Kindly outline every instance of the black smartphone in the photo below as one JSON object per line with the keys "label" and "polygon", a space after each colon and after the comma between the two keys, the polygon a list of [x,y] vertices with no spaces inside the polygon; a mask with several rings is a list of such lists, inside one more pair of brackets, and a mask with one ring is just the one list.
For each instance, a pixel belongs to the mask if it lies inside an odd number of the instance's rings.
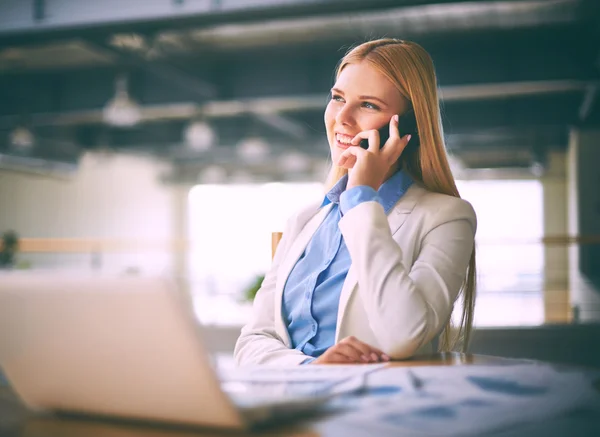
{"label": "black smartphone", "polygon": [[[399,118],[398,126],[400,137],[411,134],[411,139],[408,144],[407,149],[413,150],[418,147],[420,143],[418,133],[416,118],[413,110],[411,109]],[[385,143],[389,138],[389,123],[378,130],[380,137],[380,150],[385,144]],[[362,139],[360,145],[364,150],[368,149],[368,139]]]}

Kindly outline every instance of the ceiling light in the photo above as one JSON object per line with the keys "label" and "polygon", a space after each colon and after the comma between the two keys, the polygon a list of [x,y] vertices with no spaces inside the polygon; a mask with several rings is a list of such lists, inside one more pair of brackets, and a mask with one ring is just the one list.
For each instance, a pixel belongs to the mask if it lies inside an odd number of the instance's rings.
{"label": "ceiling light", "polygon": [[108,43],[113,46],[121,49],[125,49],[133,51],[143,51],[147,50],[148,46],[145,37],[139,34],[133,33],[127,34],[116,34],[111,37]]}
{"label": "ceiling light", "polygon": [[35,142],[35,138],[32,132],[27,128],[22,126],[18,126],[10,133],[9,138],[10,143],[11,147],[19,151],[26,151],[30,150],[33,146]]}
{"label": "ceiling light", "polygon": [[204,121],[196,120],[187,125],[184,131],[184,141],[189,148],[198,151],[202,151],[210,149],[216,142],[216,134],[213,128],[209,124]]}
{"label": "ceiling light", "polygon": [[127,89],[127,80],[125,76],[121,76],[117,78],[116,85],[116,94],[106,105],[103,112],[104,121],[111,125],[119,127],[128,127],[136,125],[140,121],[142,116],[140,107],[135,101],[130,98]]}
{"label": "ceiling light", "polygon": [[535,161],[531,164],[529,168],[531,173],[537,178],[541,178],[545,173],[545,166],[540,162]]}
{"label": "ceiling light", "polygon": [[266,141],[259,137],[251,136],[240,141],[236,147],[238,156],[245,161],[255,163],[264,160],[270,153],[270,146]]}

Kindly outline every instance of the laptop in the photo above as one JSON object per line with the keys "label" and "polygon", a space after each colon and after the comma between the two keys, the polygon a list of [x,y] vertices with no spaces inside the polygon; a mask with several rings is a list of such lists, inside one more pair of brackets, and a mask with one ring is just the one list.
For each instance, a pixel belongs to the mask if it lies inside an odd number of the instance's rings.
{"label": "laptop", "polygon": [[230,429],[247,429],[270,420],[297,415],[318,409],[334,396],[358,390],[362,387],[367,373],[377,369],[377,365],[333,366],[296,366],[292,368],[250,368],[220,372],[202,340],[202,328],[194,314],[192,300],[174,280],[156,277],[114,276],[15,272],[2,275],[0,283],[0,368],[18,396],[30,409]]}

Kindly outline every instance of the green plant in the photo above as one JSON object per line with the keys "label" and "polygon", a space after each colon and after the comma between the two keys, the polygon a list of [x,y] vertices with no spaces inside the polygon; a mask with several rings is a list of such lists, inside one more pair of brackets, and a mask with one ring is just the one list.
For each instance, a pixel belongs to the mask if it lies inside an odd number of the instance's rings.
{"label": "green plant", "polygon": [[2,234],[2,243],[0,253],[0,267],[12,267],[15,263],[16,259],[16,255],[18,248],[19,242],[19,238],[17,233],[13,231],[7,231]]}
{"label": "green plant", "polygon": [[253,302],[256,295],[261,286],[265,276],[263,275],[258,275],[250,287],[245,291],[244,296],[244,300],[248,301],[249,302]]}

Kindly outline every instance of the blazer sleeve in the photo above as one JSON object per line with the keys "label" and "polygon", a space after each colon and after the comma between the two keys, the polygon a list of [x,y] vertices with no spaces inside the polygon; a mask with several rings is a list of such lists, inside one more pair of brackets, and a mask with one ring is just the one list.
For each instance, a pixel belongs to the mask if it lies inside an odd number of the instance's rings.
{"label": "blazer sleeve", "polygon": [[309,357],[300,351],[288,348],[281,337],[276,333],[275,324],[275,291],[278,271],[281,261],[284,257],[293,238],[290,234],[292,218],[286,225],[282,238],[278,246],[270,269],[265,276],[262,284],[256,295],[253,305],[253,311],[250,322],[243,327],[234,349],[234,357],[238,366],[265,364],[278,366],[299,365]]}
{"label": "blazer sleeve", "polygon": [[393,238],[384,210],[380,204],[372,201],[362,203],[351,209],[340,221],[339,225],[358,275],[358,292],[365,306],[369,324],[379,343],[380,348],[391,357],[398,359],[410,357],[423,345],[431,341],[443,328],[449,319],[453,306],[466,276],[466,272],[473,249],[476,226],[475,212],[469,203],[457,198],[447,198],[440,202],[422,207],[424,226],[418,237],[421,241],[416,244],[420,249],[412,266],[404,265],[402,250]]}

